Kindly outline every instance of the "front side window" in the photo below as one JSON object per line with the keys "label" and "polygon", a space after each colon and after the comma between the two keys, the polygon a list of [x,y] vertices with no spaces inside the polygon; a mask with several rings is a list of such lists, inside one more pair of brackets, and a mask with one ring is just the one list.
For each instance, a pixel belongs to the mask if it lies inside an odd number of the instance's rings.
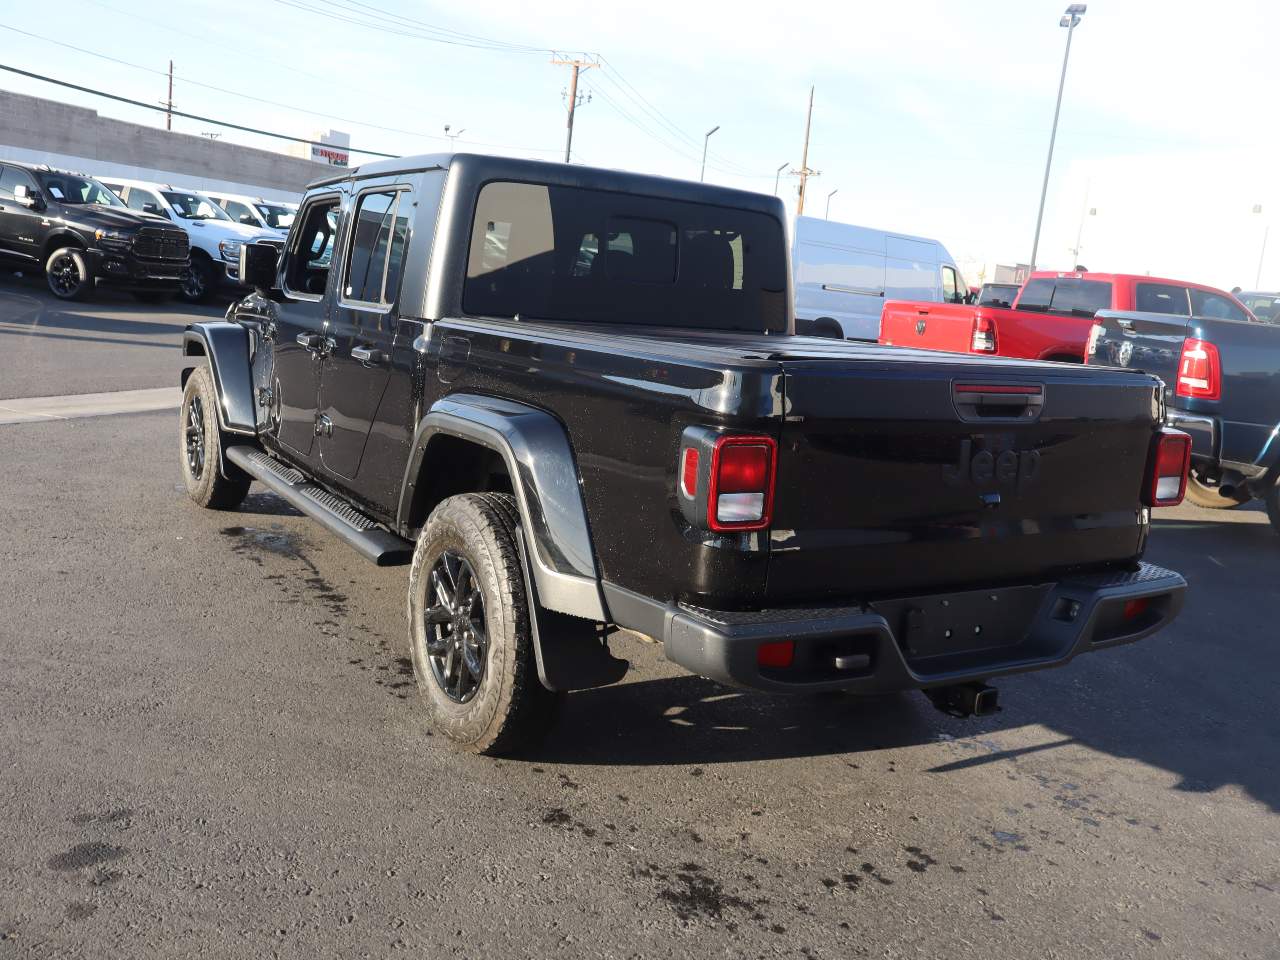
{"label": "front side window", "polygon": [[7,166],[0,170],[0,196],[11,199],[14,195],[14,188],[20,184],[33,191],[36,189],[35,184],[26,172],[16,167]]}
{"label": "front side window", "polygon": [[258,221],[254,214],[247,205],[236,201],[226,200],[223,205],[223,208],[230,218],[238,222],[254,226],[259,226]]}
{"label": "front side window", "polygon": [[1145,312],[1183,316],[1190,316],[1190,310],[1186,288],[1174,285],[1147,283],[1136,283],[1135,288],[1135,309],[1140,312]]}
{"label": "front side window", "polygon": [[785,329],[787,314],[786,246],[781,225],[773,216],[745,210],[582,188],[498,181],[484,185],[479,194],[474,215],[463,298],[464,309],[471,315],[604,323],[624,323],[780,332]]}
{"label": "front side window", "polygon": [[302,213],[303,223],[302,229],[296,232],[287,254],[285,270],[285,287],[289,292],[318,298],[325,292],[337,230],[339,201],[336,196],[315,201],[305,207]]}
{"label": "front side window", "polygon": [[229,216],[209,198],[196,194],[183,193],[170,191],[163,191],[164,196],[180,218],[190,220],[232,220]]}
{"label": "front side window", "polygon": [[254,205],[262,219],[273,229],[288,229],[295,217],[295,211],[282,205],[266,203],[258,203]]}
{"label": "front side window", "polygon": [[129,187],[127,197],[127,206],[136,210],[158,214],[163,214],[163,207],[158,197],[148,191],[135,187]]}
{"label": "front side window", "polygon": [[1245,321],[1249,318],[1238,305],[1224,296],[1206,291],[1191,288],[1190,292],[1192,315],[1198,317]]}
{"label": "front side window", "polygon": [[397,293],[405,244],[408,232],[409,196],[406,190],[387,190],[359,196],[353,218],[352,242],[343,287],[343,299],[383,305],[393,302]]}

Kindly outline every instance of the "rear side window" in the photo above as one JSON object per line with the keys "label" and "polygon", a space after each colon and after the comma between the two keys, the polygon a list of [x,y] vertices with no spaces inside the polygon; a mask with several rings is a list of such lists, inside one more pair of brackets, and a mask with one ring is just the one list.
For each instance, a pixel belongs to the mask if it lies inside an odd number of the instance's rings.
{"label": "rear side window", "polygon": [[1192,315],[1198,317],[1224,319],[1242,321],[1247,321],[1248,317],[1238,305],[1226,297],[1218,294],[1196,289],[1190,289]]}
{"label": "rear side window", "polygon": [[1145,312],[1184,316],[1190,316],[1190,308],[1186,288],[1174,285],[1147,283],[1136,283],[1135,288],[1135,309],[1140,312]]}
{"label": "rear side window", "polygon": [[1112,300],[1112,286],[1110,282],[1072,278],[1041,278],[1027,281],[1017,307],[1064,315],[1092,317],[1098,310],[1110,308]]}
{"label": "rear side window", "polygon": [[474,214],[463,299],[464,309],[471,315],[764,331],[785,331],[787,312],[786,248],[781,223],[774,217],[751,211],[589,189],[494,181],[481,188]]}
{"label": "rear side window", "polygon": [[390,189],[359,195],[353,219],[352,241],[343,286],[343,299],[383,305],[394,301],[398,289],[404,248],[407,238],[410,203],[408,191]]}

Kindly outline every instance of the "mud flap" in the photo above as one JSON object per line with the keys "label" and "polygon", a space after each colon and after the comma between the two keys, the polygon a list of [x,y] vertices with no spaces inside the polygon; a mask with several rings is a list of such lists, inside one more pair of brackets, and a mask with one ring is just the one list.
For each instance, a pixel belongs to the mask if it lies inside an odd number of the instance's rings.
{"label": "mud flap", "polygon": [[613,656],[600,632],[598,622],[546,609],[538,601],[536,584],[531,572],[523,529],[517,528],[517,540],[528,599],[529,614],[539,678],[544,687],[553,691],[566,691],[595,688],[618,682],[627,672],[630,662]]}

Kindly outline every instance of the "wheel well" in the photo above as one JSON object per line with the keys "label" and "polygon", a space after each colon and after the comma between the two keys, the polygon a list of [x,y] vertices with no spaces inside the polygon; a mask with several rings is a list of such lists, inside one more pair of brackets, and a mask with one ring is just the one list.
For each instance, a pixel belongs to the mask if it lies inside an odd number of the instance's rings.
{"label": "wheel well", "polygon": [[212,263],[213,259],[209,253],[201,248],[192,245],[189,250],[189,254],[192,259],[199,259],[201,258]]}
{"label": "wheel well", "polygon": [[514,492],[505,460],[497,451],[466,439],[437,434],[430,439],[424,454],[407,521],[408,529],[419,530],[438,504],[449,497],[465,493],[492,492]]}
{"label": "wheel well", "polygon": [[1047,355],[1041,359],[1051,362],[1057,362],[1081,364],[1083,360],[1081,356],[1072,354],[1063,354],[1060,353]]}
{"label": "wheel well", "polygon": [[820,317],[815,319],[809,319],[797,318],[796,323],[797,334],[840,339],[844,339],[844,332],[838,321],[830,317]]}
{"label": "wheel well", "polygon": [[[193,338],[185,341],[183,345],[183,355],[189,357],[206,357],[207,353],[203,342]],[[196,367],[192,366],[182,369],[180,379],[180,386],[185,388],[187,382]]]}
{"label": "wheel well", "polygon": [[49,258],[55,250],[65,247],[74,247],[84,251],[85,247],[84,241],[75,234],[61,233],[50,237],[46,240],[41,252],[40,263],[42,267],[47,263]]}

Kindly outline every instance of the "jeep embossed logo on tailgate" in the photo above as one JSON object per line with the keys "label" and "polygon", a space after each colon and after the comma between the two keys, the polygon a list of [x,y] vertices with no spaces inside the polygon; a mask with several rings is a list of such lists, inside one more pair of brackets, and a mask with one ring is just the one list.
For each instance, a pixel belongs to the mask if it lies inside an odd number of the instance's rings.
{"label": "jeep embossed logo on tailgate", "polygon": [[969,483],[979,487],[1014,487],[1019,491],[1039,476],[1041,455],[1035,450],[1016,451],[1008,449],[995,453],[985,450],[973,453],[973,440],[965,438],[961,443],[958,462],[942,466],[944,482],[949,486],[961,486]]}

